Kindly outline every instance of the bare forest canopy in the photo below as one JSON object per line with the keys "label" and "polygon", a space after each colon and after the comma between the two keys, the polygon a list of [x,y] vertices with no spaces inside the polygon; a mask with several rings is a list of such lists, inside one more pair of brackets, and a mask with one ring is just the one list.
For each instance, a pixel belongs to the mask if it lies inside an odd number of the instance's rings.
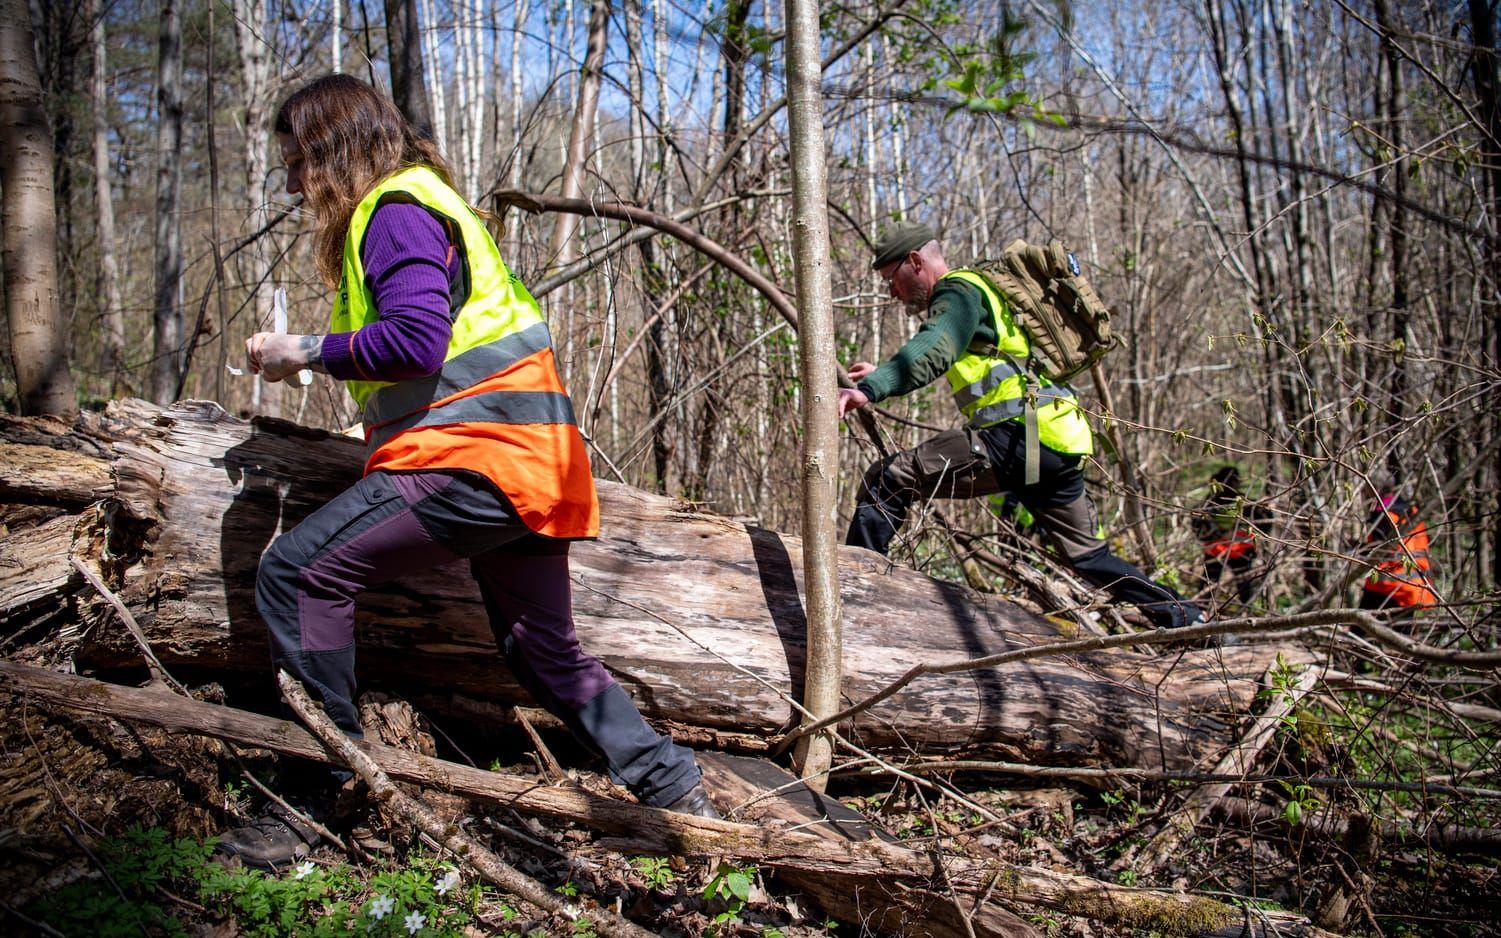
{"label": "bare forest canopy", "polygon": [[[1501,488],[1501,264],[1501,136],[1493,4],[1201,0],[1156,4],[955,3],[950,0],[879,0],[824,9],[824,91],[836,324],[841,364],[889,356],[914,330],[868,268],[868,243],[901,219],[935,224],[956,262],[996,252],[1011,237],[1066,240],[1118,317],[1127,345],[1079,387],[1101,432],[1092,490],[1121,549],[1186,589],[1207,592],[1190,523],[1211,471],[1236,461],[1263,516],[1257,608],[1294,612],[1348,604],[1379,473],[1392,472],[1427,519],[1449,634],[1493,645]],[[333,430],[354,422],[348,398],[324,375],[304,390],[231,375],[247,335],[270,324],[272,289],[288,290],[291,331],[324,330],[330,293],[315,277],[307,221],[289,200],[268,124],[278,101],[301,80],[338,68],[388,88],[436,135],[467,197],[489,207],[500,190],[559,193],[592,19],[583,0],[393,0],[350,4],[307,0],[33,2],[30,12],[53,169],[58,305],[80,403],[127,397],[213,399],[232,413],[278,416]],[[796,336],[764,294],[691,242],[600,213],[560,227],[558,215],[505,210],[502,248],[510,263],[542,296],[599,476],[692,499],[774,530],[796,530],[799,432]],[[722,248],[776,290],[793,287],[783,11],[780,3],[622,1],[592,22],[604,52],[579,198],[639,206]],[[879,421],[899,446],[956,420],[941,386],[886,405],[903,420]],[[897,548],[902,562],[953,579],[959,570],[949,539],[922,523]],[[3,344],[0,393],[13,411],[32,351]],[[841,492],[846,509],[871,445],[852,433],[843,442]],[[959,531],[995,531],[989,505],[955,505],[948,518]]]}

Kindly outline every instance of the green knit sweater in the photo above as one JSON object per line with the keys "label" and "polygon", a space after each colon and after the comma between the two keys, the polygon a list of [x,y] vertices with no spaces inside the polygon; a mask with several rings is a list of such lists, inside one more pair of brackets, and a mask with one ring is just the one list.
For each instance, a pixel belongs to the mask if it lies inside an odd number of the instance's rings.
{"label": "green knit sweater", "polygon": [[872,403],[918,390],[942,376],[962,353],[973,343],[994,345],[998,340],[981,291],[964,280],[941,280],[933,289],[928,308],[928,315],[915,335],[872,373],[860,381],[857,386]]}

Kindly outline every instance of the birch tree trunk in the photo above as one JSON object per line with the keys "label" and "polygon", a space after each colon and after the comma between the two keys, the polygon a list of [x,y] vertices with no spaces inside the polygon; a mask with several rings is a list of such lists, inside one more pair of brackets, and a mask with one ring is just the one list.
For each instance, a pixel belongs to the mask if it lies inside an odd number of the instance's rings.
{"label": "birch tree trunk", "polygon": [[[820,24],[817,0],[786,0],[788,116],[793,187],[795,276],[800,321],[799,341],[804,447],[801,466],[808,661],[803,703],[815,720],[833,713],[838,708],[842,679],[842,642],[835,531],[835,478],[838,467],[838,427],[828,225],[824,132],[821,95]],[[800,741],[796,755],[802,776],[821,792],[832,755],[832,738],[815,733]]]}
{"label": "birch tree trunk", "polygon": [[414,30],[419,37],[420,60],[416,66],[416,72],[422,76],[425,90],[423,98],[431,124],[430,135],[446,157],[450,152],[447,125],[447,112],[444,83],[442,79],[441,62],[438,52],[437,19],[433,0],[418,0],[410,8],[410,14],[415,24]]}
{"label": "birch tree trunk", "polygon": [[418,130],[431,137],[433,133],[433,125],[423,70],[423,53],[416,4],[418,0],[385,0],[386,25],[390,65],[392,96],[399,109]]}
{"label": "birch tree trunk", "polygon": [[73,379],[69,370],[65,321],[58,299],[52,140],[44,111],[29,14],[25,0],[0,0],[0,172],[6,313],[20,409],[23,414],[72,414],[77,408]]}
{"label": "birch tree trunk", "polygon": [[511,140],[511,188],[521,190],[523,181],[522,150],[522,131],[523,87],[521,61],[522,44],[528,11],[527,0],[517,0],[517,9],[512,40],[510,62],[510,91],[512,131]]}
{"label": "birch tree trunk", "polygon": [[153,359],[150,371],[152,399],[159,403],[170,403],[176,392],[184,349],[182,311],[179,303],[183,264],[180,217],[181,153],[184,113],[181,88],[182,72],[181,27],[178,0],[163,0],[160,15],[158,77],[157,183],[155,205],[155,275]]}
{"label": "birch tree trunk", "polygon": [[[243,127],[246,188],[247,227],[251,231],[262,231],[267,221],[267,184],[270,174],[269,141],[270,137],[271,49],[268,44],[272,32],[268,23],[267,0],[235,0],[234,5],[244,107]],[[271,257],[276,253],[263,238],[250,250],[241,252],[236,260],[241,282],[249,287],[253,326],[246,333],[273,329]],[[255,375],[252,408],[260,414],[280,416],[284,383],[267,383]]]}
{"label": "birch tree trunk", "polygon": [[104,14],[96,0],[90,0],[87,13],[91,21],[92,59],[91,90],[92,118],[92,152],[95,178],[96,228],[100,268],[96,282],[104,329],[105,364],[111,375],[111,393],[120,395],[126,387],[125,362],[125,331],[118,262],[115,246],[117,240],[111,186],[107,112],[108,106],[107,53]]}

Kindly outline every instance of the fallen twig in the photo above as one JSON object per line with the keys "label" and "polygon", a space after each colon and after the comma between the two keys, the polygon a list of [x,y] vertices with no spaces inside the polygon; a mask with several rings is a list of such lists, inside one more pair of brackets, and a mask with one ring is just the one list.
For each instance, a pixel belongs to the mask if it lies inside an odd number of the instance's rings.
{"label": "fallen twig", "polygon": [[[1416,847],[1454,853],[1469,853],[1493,856],[1501,855],[1501,830],[1454,824],[1436,824],[1421,829],[1401,822],[1376,819],[1376,824],[1381,841],[1407,847]],[[1342,841],[1349,835],[1349,823],[1326,809],[1303,815],[1296,824],[1289,821],[1285,813],[1275,808],[1250,799],[1229,797],[1220,800],[1214,807],[1214,814],[1248,824],[1274,824],[1294,835],[1301,833]]]}
{"label": "fallen twig", "polygon": [[127,631],[135,642],[155,680],[169,686],[182,696],[191,696],[186,687],[172,677],[154,653],[138,623],[128,608],[106,584],[77,557],[69,557],[71,564],[117,613]]}
{"label": "fallen twig", "polygon": [[567,779],[567,775],[520,707],[513,707],[513,714],[531,740],[545,774],[554,781],[563,781]]}

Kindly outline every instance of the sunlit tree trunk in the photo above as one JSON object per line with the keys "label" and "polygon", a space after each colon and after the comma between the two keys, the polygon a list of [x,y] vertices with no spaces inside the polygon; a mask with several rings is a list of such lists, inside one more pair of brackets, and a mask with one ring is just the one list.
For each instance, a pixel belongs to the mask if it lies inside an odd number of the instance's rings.
{"label": "sunlit tree trunk", "polygon": [[[808,656],[804,703],[815,719],[832,713],[838,708],[842,676],[841,617],[836,558],[835,513],[835,480],[838,470],[838,424],[828,225],[824,133],[820,81],[819,12],[816,0],[786,0],[788,115],[793,186],[795,277],[800,323],[799,348],[804,435],[801,465],[805,602],[808,634]],[[821,791],[832,756],[832,739],[816,733],[799,742],[796,754],[802,776]]]}
{"label": "sunlit tree trunk", "polygon": [[[667,406],[670,393],[664,350],[666,335],[662,315],[655,315],[659,306],[664,300],[665,283],[653,239],[641,241],[639,246],[642,268],[640,280],[641,316],[649,321],[645,349],[649,416],[654,418]],[[631,181],[636,200],[641,204],[650,205],[652,200],[647,183],[644,61],[646,50],[643,41],[641,0],[625,0],[625,19],[628,56],[628,88],[631,99]],[[659,419],[651,429],[652,487],[659,492],[665,492],[670,464],[669,421]],[[654,156],[660,160],[663,156],[660,144]]]}
{"label": "sunlit tree trunk", "polygon": [[153,352],[151,372],[151,396],[157,403],[170,403],[176,392],[184,353],[184,336],[181,297],[183,258],[181,238],[181,184],[183,119],[181,27],[178,0],[163,0],[160,14],[158,80],[157,184],[155,206],[155,276]]}
{"label": "sunlit tree trunk", "polygon": [[92,151],[95,181],[96,230],[100,268],[96,283],[103,327],[105,365],[110,374],[112,396],[121,394],[126,384],[124,313],[116,248],[117,239],[113,204],[108,136],[108,106],[107,53],[104,16],[96,0],[90,0],[88,15],[92,21],[91,43],[92,47],[91,95],[92,113]]}
{"label": "sunlit tree trunk", "polygon": [[0,0],[0,191],[0,224],[3,228],[4,280],[7,321],[20,409],[23,414],[71,414],[78,409],[69,366],[65,318],[58,301],[52,140],[44,112],[26,0]]}
{"label": "sunlit tree trunk", "polygon": [[[528,10],[527,0],[516,0],[516,10],[510,54],[510,126],[511,130],[510,149],[510,188],[517,190],[523,189],[523,161],[522,148],[524,124],[523,115],[524,91],[521,58],[522,46]],[[521,241],[520,234],[511,235],[511,263],[518,263]]]}
{"label": "sunlit tree trunk", "polygon": [[342,73],[342,6],[343,0],[331,0],[331,70],[335,73]]}
{"label": "sunlit tree trunk", "polygon": [[[610,12],[610,0],[594,0],[591,11],[586,57],[581,70],[578,98],[572,121],[562,182],[561,193],[564,198],[578,198],[582,196],[586,161],[590,147],[595,114],[598,104],[600,80],[607,41]],[[565,267],[576,257],[575,244],[578,216],[560,212],[553,233],[550,252],[550,266]]]}
{"label": "sunlit tree trunk", "polygon": [[[1384,110],[1383,132],[1393,151],[1393,159],[1389,178],[1394,197],[1389,212],[1389,266],[1391,282],[1390,315],[1390,342],[1397,351],[1390,387],[1389,419],[1392,432],[1400,430],[1405,411],[1408,380],[1407,356],[1410,351],[1407,230],[1408,214],[1401,200],[1405,197],[1409,163],[1404,151],[1405,96],[1402,75],[1402,60],[1395,46],[1396,25],[1388,0],[1374,0],[1373,9],[1381,35],[1381,49],[1388,76],[1383,98],[1377,108]],[[1392,470],[1402,470],[1402,453],[1393,450],[1390,460]]]}
{"label": "sunlit tree trunk", "polygon": [[[594,0],[589,23],[587,49],[579,80],[577,101],[573,116],[563,167],[561,193],[566,198],[580,198],[583,192],[583,183],[598,103],[600,82],[607,43],[611,0]],[[547,264],[555,269],[565,267],[576,258],[578,218],[570,213],[559,213],[552,235]],[[562,334],[562,356],[565,381],[570,380],[574,361],[574,304],[565,293],[564,301],[565,311]]]}
{"label": "sunlit tree trunk", "polygon": [[[447,157],[450,153],[450,141],[448,135],[446,97],[439,54],[438,23],[433,0],[409,0],[410,14],[415,25],[414,32],[420,39],[417,51],[412,54],[419,56],[414,72],[421,77],[423,103],[433,139]],[[416,125],[416,120],[409,115],[409,119]],[[393,56],[393,75],[395,60]]]}
{"label": "sunlit tree trunk", "polygon": [[[234,8],[242,87],[245,179],[246,228],[252,232],[261,230],[267,222],[268,184],[270,173],[270,97],[272,93],[272,50],[268,43],[273,34],[269,28],[267,0],[235,0]],[[274,286],[271,258],[276,254],[267,241],[263,240],[239,254],[236,260],[241,281],[249,289],[252,326],[246,333],[273,328],[272,297]],[[254,376],[252,407],[257,413],[280,416],[284,384],[265,382]]]}

